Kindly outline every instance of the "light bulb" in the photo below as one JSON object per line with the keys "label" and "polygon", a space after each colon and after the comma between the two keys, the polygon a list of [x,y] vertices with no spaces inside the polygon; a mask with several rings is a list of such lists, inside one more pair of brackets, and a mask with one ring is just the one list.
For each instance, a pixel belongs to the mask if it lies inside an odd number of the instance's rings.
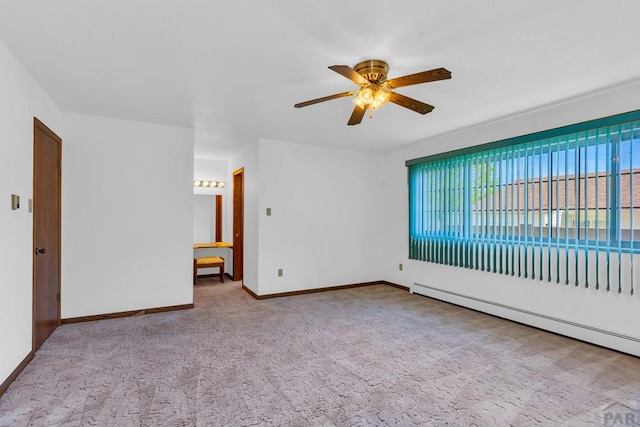
{"label": "light bulb", "polygon": [[365,108],[367,105],[367,104],[363,102],[356,96],[353,100],[352,102],[357,105],[357,106],[361,108]]}
{"label": "light bulb", "polygon": [[383,90],[377,90],[374,95],[371,104],[370,109],[375,110],[387,103],[390,97],[390,93]]}
{"label": "light bulb", "polygon": [[203,181],[202,184],[203,187],[208,187],[210,183],[208,182],[210,181]]}
{"label": "light bulb", "polygon": [[199,180],[195,180],[194,182],[194,186],[196,187],[200,187],[202,184],[203,183]]}
{"label": "light bulb", "polygon": [[360,101],[364,104],[369,104],[373,99],[373,91],[369,88],[367,87],[360,89],[357,96]]}
{"label": "light bulb", "polygon": [[217,186],[219,187],[217,188],[223,188],[225,186],[224,182],[220,181]]}

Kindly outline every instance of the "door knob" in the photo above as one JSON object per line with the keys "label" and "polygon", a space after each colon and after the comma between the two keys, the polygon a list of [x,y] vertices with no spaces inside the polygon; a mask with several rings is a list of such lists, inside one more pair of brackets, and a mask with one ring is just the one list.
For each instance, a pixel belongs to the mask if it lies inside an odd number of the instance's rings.
{"label": "door knob", "polygon": [[35,252],[36,255],[41,254],[45,254],[46,252],[46,248],[37,248],[36,247]]}

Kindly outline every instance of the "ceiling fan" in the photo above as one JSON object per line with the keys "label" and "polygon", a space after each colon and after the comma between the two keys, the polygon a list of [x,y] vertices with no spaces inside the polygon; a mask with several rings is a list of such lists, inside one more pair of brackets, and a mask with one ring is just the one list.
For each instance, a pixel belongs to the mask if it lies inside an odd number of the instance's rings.
{"label": "ceiling fan", "polygon": [[356,125],[360,123],[367,110],[373,111],[378,109],[388,102],[391,102],[419,113],[424,114],[431,112],[435,107],[392,91],[400,87],[447,79],[451,79],[451,72],[444,68],[438,68],[387,80],[387,75],[389,68],[387,63],[381,60],[370,59],[359,63],[352,68],[346,65],[335,65],[327,67],[349,79],[359,86],[358,90],[344,92],[295,104],[295,109],[339,98],[356,95],[353,101],[356,105],[347,125]]}

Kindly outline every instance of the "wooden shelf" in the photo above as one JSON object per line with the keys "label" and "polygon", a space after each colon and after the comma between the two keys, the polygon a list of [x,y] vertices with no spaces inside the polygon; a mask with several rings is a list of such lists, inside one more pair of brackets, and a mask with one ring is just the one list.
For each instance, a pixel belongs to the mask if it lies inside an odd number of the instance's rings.
{"label": "wooden shelf", "polygon": [[208,243],[194,243],[193,245],[193,249],[215,248],[233,248],[233,244],[226,242],[212,242]]}

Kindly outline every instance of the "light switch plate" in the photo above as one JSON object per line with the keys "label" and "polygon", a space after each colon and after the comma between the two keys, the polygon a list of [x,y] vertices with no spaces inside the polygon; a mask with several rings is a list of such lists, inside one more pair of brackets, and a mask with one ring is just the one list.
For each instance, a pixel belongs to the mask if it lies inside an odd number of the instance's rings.
{"label": "light switch plate", "polygon": [[266,214],[267,216],[271,216],[271,208],[266,208]]}
{"label": "light switch plate", "polygon": [[33,201],[32,199],[28,199],[28,212],[31,213],[33,212]]}
{"label": "light switch plate", "polygon": [[11,195],[11,208],[12,210],[16,210],[20,208],[20,198],[18,195],[12,194]]}

